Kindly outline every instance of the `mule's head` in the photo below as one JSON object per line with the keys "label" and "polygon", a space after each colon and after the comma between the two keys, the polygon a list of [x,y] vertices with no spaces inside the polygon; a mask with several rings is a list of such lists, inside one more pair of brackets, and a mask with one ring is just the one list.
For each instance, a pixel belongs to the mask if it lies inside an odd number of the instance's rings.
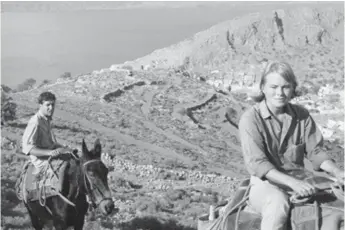
{"label": "mule's head", "polygon": [[84,178],[84,185],[86,192],[90,199],[93,206],[98,207],[106,215],[111,213],[114,209],[114,205],[107,181],[108,169],[101,160],[101,145],[99,139],[97,139],[94,144],[94,148],[89,151],[83,139],[82,146],[82,155],[81,160]]}

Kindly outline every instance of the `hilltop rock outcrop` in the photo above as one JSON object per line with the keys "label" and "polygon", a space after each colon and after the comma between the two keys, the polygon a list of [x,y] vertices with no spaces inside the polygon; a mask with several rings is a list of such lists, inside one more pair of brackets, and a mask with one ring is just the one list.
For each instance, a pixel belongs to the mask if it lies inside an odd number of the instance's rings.
{"label": "hilltop rock outcrop", "polygon": [[217,87],[227,88],[232,87],[253,86],[258,82],[263,68],[268,60],[276,59],[288,61],[294,69],[298,69],[297,74],[304,80],[312,68],[317,70],[317,66],[303,66],[306,55],[312,59],[319,58],[326,61],[330,53],[333,53],[332,62],[343,62],[343,54],[341,55],[344,45],[344,13],[342,8],[327,7],[323,8],[305,8],[283,10],[274,10],[269,14],[255,13],[220,23],[204,31],[197,33],[193,37],[166,48],[156,50],[147,56],[124,63],[138,70],[143,66],[149,65],[158,68],[180,68],[184,71],[188,71],[191,76],[196,77],[206,75],[203,79]]}
{"label": "hilltop rock outcrop", "polygon": [[[292,47],[297,48],[305,48],[306,46],[334,44],[343,43],[344,21],[344,14],[343,9],[337,9],[330,7],[325,9],[315,8],[304,8],[289,10],[275,10],[269,15],[258,13],[251,14],[220,23],[207,30],[197,33],[191,38],[163,49],[159,49],[144,57],[125,63],[138,69],[142,65],[149,65],[153,63],[158,67],[169,67],[182,65],[185,58],[189,57],[192,64],[200,63],[206,65],[215,65],[224,63],[234,57],[238,58],[242,51],[251,52],[262,52],[267,53],[267,50],[286,50]],[[258,64],[264,59],[259,57],[250,59],[251,64]]]}

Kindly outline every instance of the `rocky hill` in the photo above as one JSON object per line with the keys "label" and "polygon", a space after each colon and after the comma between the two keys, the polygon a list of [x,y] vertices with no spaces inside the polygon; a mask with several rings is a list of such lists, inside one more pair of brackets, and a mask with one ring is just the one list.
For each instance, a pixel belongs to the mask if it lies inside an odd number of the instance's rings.
{"label": "rocky hill", "polygon": [[338,67],[333,68],[337,76],[328,77],[327,81],[332,82],[336,79],[342,79],[344,39],[344,10],[341,6],[321,6],[317,8],[303,7],[283,10],[279,9],[270,12],[250,14],[242,17],[220,23],[204,31],[197,33],[193,37],[169,47],[157,50],[147,56],[124,63],[137,69],[148,65],[152,67],[165,68],[183,66],[189,70],[198,73],[207,74],[213,71],[219,71],[218,78],[222,80],[225,85],[246,79],[245,82],[250,85],[258,80],[263,62],[268,59],[288,60],[296,71],[302,81],[308,79],[308,75],[315,74],[321,78],[323,71],[317,68],[323,62],[335,62]]}
{"label": "rocky hill", "polygon": [[47,85],[28,91],[12,94],[13,101],[17,103],[17,119],[2,127],[2,146],[1,204],[2,219],[1,226],[5,229],[30,228],[29,219],[22,205],[16,200],[13,187],[24,161],[12,153],[20,148],[20,139],[29,118],[37,109],[36,99],[39,93],[48,90],[56,94],[58,98],[54,121],[55,132],[59,141],[80,149],[82,138],[91,144],[96,137],[100,137],[103,147],[103,159],[110,168],[109,181],[115,203],[120,211],[106,218],[102,217],[94,210],[87,218],[85,229],[195,229],[197,216],[208,210],[209,203],[231,198],[240,180],[248,176],[243,163],[237,131],[238,118],[252,103],[247,97],[247,93],[257,82],[260,71],[267,59],[278,58],[291,62],[300,80],[301,95],[293,102],[302,104],[310,110],[325,136],[325,149],[336,159],[338,164],[343,168],[344,152],[343,148],[344,118],[344,55],[343,50],[344,14],[341,8],[310,9],[305,8],[288,11],[277,10],[268,15],[257,13],[219,24],[206,31],[196,34],[194,38],[155,52],[146,57],[84,75],[59,80],[51,85]]}

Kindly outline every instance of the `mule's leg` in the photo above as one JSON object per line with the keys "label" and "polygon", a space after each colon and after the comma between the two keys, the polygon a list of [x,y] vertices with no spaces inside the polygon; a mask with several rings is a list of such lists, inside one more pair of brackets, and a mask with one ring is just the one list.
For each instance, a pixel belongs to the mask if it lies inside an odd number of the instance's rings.
{"label": "mule's leg", "polygon": [[40,221],[38,217],[38,216],[35,215],[31,210],[28,204],[26,203],[24,203],[25,206],[29,214],[33,228],[36,230],[41,230],[43,229],[43,225]]}
{"label": "mule's leg", "polygon": [[83,228],[85,217],[86,216],[78,215],[75,221],[74,228],[74,230],[82,230]]}
{"label": "mule's leg", "polygon": [[66,230],[67,228],[67,227],[64,223],[60,221],[55,221],[55,219],[53,224],[55,229],[56,230]]}
{"label": "mule's leg", "polygon": [[77,209],[75,221],[73,222],[74,224],[74,230],[82,230],[83,228],[84,223],[85,219],[85,216],[88,210],[89,206],[87,202],[86,196],[83,194],[79,194],[76,201],[76,209]]}
{"label": "mule's leg", "polygon": [[[86,200],[83,202],[79,203],[80,201],[79,199],[78,206],[78,213],[77,211],[76,219],[74,223],[74,230],[82,230],[83,228],[84,223],[85,219],[85,216],[88,210],[88,203],[87,205]],[[80,199],[83,200],[83,199],[84,198]]]}

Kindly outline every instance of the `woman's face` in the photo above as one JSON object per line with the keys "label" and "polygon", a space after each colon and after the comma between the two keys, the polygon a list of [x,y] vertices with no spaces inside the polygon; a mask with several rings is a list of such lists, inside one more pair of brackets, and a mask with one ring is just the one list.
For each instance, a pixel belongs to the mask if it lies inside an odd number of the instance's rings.
{"label": "woman's face", "polygon": [[266,76],[266,82],[262,90],[265,96],[266,102],[268,106],[272,109],[279,109],[285,106],[290,100],[292,98],[294,89],[293,90],[293,85],[285,80],[280,74],[276,73],[271,73]]}

